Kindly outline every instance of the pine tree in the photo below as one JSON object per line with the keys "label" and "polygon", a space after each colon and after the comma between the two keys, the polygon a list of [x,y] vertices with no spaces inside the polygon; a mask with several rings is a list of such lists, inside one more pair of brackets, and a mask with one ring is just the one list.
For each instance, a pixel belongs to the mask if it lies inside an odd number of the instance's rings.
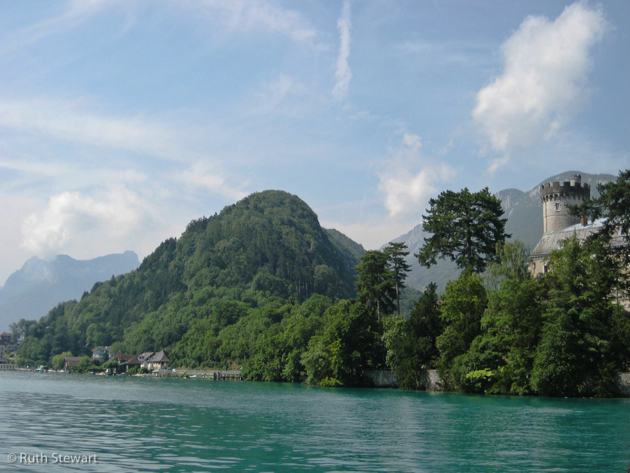
{"label": "pine tree", "polygon": [[472,270],[482,274],[488,263],[495,260],[496,243],[503,243],[508,236],[504,231],[506,219],[500,218],[504,213],[499,199],[489,193],[488,187],[477,193],[472,193],[466,188],[459,192],[447,191],[441,193],[437,199],[429,199],[430,206],[423,218],[424,231],[434,234],[429,238],[425,238],[425,245],[416,256],[422,266],[429,267],[438,263],[436,259],[449,257],[459,268]]}
{"label": "pine tree", "polygon": [[407,275],[406,273],[410,271],[410,265],[406,262],[405,257],[409,255],[406,244],[403,242],[392,242],[385,248],[384,252],[388,258],[388,262],[390,267],[395,285],[395,289],[398,315],[400,315],[400,292],[405,286],[404,280],[406,279]]}
{"label": "pine tree", "polygon": [[388,256],[383,252],[375,250],[367,252],[361,259],[361,262],[355,269],[357,273],[357,291],[361,300],[367,307],[376,309],[379,320],[382,314],[392,313],[395,309],[394,301],[396,296],[395,283],[393,274],[388,263]]}

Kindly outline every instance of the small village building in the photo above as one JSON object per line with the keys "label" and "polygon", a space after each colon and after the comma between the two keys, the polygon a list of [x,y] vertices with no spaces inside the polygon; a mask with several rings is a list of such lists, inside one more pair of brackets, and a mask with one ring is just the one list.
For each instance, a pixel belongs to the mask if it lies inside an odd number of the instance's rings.
{"label": "small village building", "polygon": [[141,363],[141,367],[149,370],[150,371],[162,369],[168,367],[169,359],[167,353],[163,350],[157,352],[146,352],[138,356],[138,359]]}
{"label": "small village building", "polygon": [[70,369],[77,368],[81,363],[82,358],[80,357],[64,357],[64,370],[68,370]]}
{"label": "small village building", "polygon": [[4,356],[5,352],[17,350],[19,343],[11,341],[12,334],[6,332],[2,332],[0,335],[0,357]]}
{"label": "small village building", "polygon": [[3,356],[0,356],[0,371],[13,370],[15,369],[16,365],[11,363],[10,362],[10,361]]}
{"label": "small village building", "polygon": [[107,359],[111,358],[111,346],[99,346],[95,348],[94,347],[92,354],[92,359],[97,359],[102,360],[105,355]]}
{"label": "small village building", "polygon": [[126,359],[124,361],[120,362],[119,363],[119,367],[124,368],[125,371],[129,371],[131,368],[135,367],[139,367],[141,363],[140,362],[135,355],[125,355]]}

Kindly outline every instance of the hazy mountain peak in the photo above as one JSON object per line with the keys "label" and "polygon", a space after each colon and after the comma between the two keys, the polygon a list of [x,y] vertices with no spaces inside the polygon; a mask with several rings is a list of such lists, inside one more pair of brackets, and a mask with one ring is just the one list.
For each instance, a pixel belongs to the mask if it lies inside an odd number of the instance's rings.
{"label": "hazy mountain peak", "polygon": [[33,257],[26,261],[21,269],[11,274],[0,291],[0,329],[7,330],[9,324],[22,318],[29,319],[38,319],[45,314],[59,302],[80,298],[84,291],[89,291],[96,282],[107,280],[112,276],[130,272],[140,265],[137,254],[131,250],[120,254],[112,254],[88,260],[77,260],[67,255],[59,255],[49,260]]}

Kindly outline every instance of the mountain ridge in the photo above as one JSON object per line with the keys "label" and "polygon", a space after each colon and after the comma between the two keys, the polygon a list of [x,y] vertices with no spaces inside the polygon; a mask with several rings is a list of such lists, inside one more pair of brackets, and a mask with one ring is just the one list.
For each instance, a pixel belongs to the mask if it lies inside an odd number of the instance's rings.
{"label": "mountain ridge", "polygon": [[78,299],[96,283],[136,269],[140,263],[136,253],[128,250],[123,253],[106,255],[88,260],[77,260],[67,255],[58,255],[50,260],[44,260],[35,256],[26,261],[22,267],[9,276],[0,291],[0,328],[7,330],[10,324],[20,319],[37,320],[43,316],[57,304],[69,300]]}

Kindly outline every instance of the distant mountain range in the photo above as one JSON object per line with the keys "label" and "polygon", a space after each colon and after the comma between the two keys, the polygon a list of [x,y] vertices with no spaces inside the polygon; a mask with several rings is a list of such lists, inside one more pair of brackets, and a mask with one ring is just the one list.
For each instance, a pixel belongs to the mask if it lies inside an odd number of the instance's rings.
{"label": "distant mountain range", "polygon": [[113,275],[120,275],[136,269],[140,264],[137,254],[132,251],[127,251],[122,254],[112,254],[89,260],[76,260],[66,255],[58,255],[55,259],[48,261],[35,257],[28,260],[21,269],[13,273],[7,280],[4,287],[0,288],[0,330],[8,330],[10,324],[22,319],[38,320],[60,302],[75,299],[80,299],[84,291],[89,291],[95,283],[109,279]]}
{"label": "distant mountain range", "polygon": [[[568,180],[571,176],[578,174],[582,176],[582,182],[591,184],[591,195],[594,197],[598,195],[597,188],[598,184],[617,180],[615,176],[608,174],[589,174],[578,171],[569,171],[549,177],[527,192],[512,188],[499,191],[495,194],[501,201],[505,212],[504,217],[508,219],[506,225],[506,233],[511,234],[513,239],[517,239],[523,242],[531,252],[543,234],[542,205],[540,198],[540,185],[549,182]],[[417,260],[413,255],[418,252],[424,244],[424,240],[428,235],[419,224],[409,232],[393,240],[395,242],[406,242],[410,254],[406,259],[413,269],[407,280],[407,286],[422,290],[431,282],[436,282],[439,291],[443,291],[448,281],[457,278],[460,272],[450,260],[438,260],[438,264],[428,269],[420,266]]]}

